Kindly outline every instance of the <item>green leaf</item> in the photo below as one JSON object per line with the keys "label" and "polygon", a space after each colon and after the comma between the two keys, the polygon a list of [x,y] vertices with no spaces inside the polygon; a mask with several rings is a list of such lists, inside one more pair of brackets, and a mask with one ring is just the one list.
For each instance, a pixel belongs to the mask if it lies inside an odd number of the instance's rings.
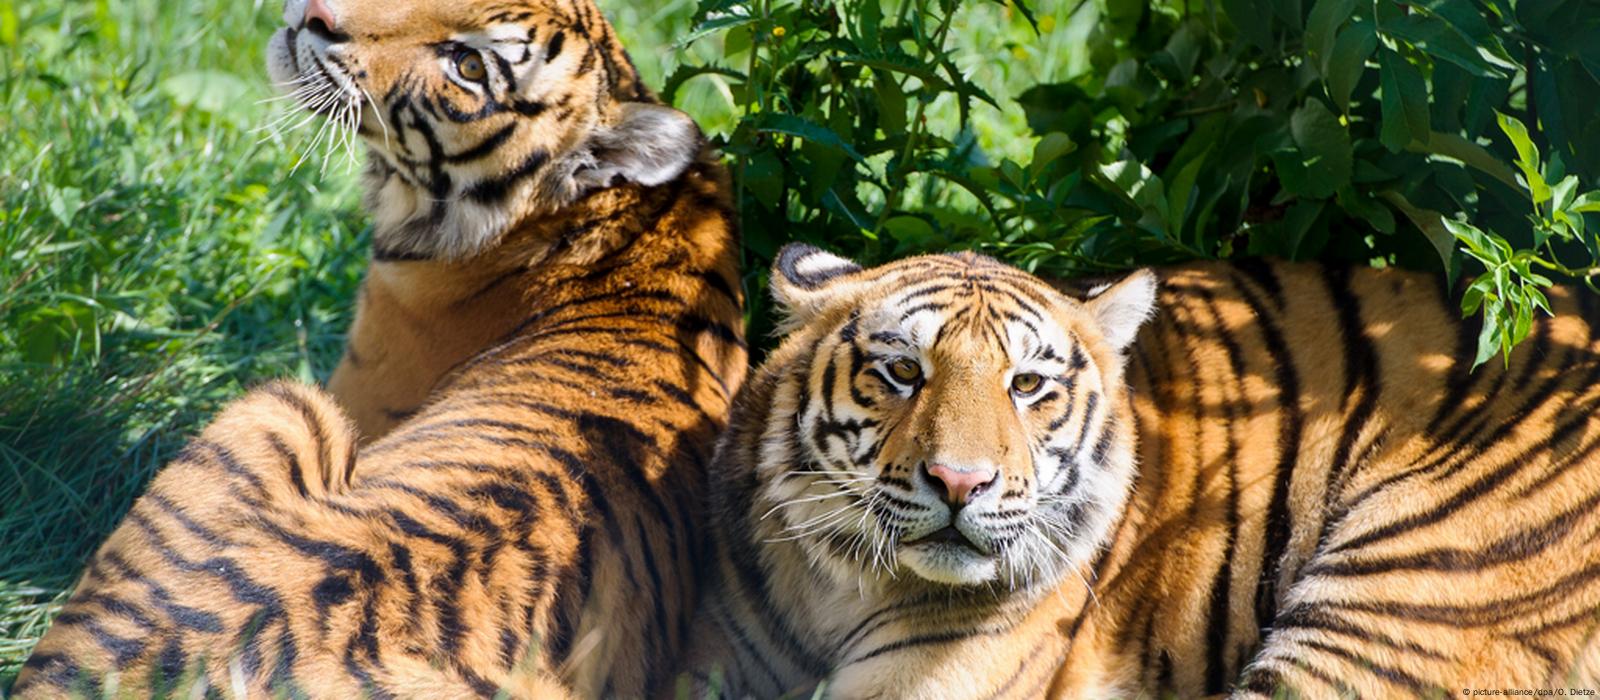
{"label": "green leaf", "polygon": [[1393,235],[1396,231],[1396,222],[1392,210],[1374,198],[1347,186],[1339,189],[1336,200],[1343,210],[1366,221],[1381,233]]}
{"label": "green leaf", "polygon": [[1132,32],[1136,30],[1148,4],[1142,0],[1102,0],[1104,21],[1118,32],[1121,36],[1130,36]]}
{"label": "green leaf", "polygon": [[873,74],[873,86],[879,109],[879,126],[887,138],[903,134],[907,131],[907,99],[901,87],[889,73],[884,72]]}
{"label": "green leaf", "polygon": [[1365,64],[1377,48],[1378,40],[1375,25],[1370,22],[1360,21],[1351,24],[1338,34],[1330,53],[1324,73],[1330,99],[1345,114],[1350,114],[1350,97],[1366,68]]}
{"label": "green leaf", "polygon": [[710,19],[700,23],[686,36],[678,40],[675,44],[679,49],[685,47],[706,36],[756,22],[758,18],[746,15],[728,15]]}
{"label": "green leaf", "polygon": [[1600,213],[1600,191],[1591,191],[1580,196],[1575,199],[1569,211],[1576,213]]}
{"label": "green leaf", "polygon": [[1551,188],[1551,208],[1557,211],[1566,210],[1573,202],[1579,183],[1578,177],[1574,175],[1568,175]]}
{"label": "green leaf", "polygon": [[1146,167],[1136,161],[1124,160],[1100,167],[1100,174],[1112,188],[1114,192],[1126,198],[1126,202],[1139,210],[1142,214],[1137,223],[1159,232],[1163,230],[1168,217],[1168,204],[1161,179]]}
{"label": "green leaf", "polygon": [[1406,197],[1396,190],[1385,190],[1378,193],[1379,197],[1401,212],[1426,238],[1439,256],[1443,267],[1447,270],[1453,269],[1451,264],[1455,246],[1455,239],[1452,233],[1447,227],[1443,215],[1438,212],[1413,205]]}
{"label": "green leaf", "polygon": [[769,149],[763,149],[756,152],[746,163],[742,171],[743,183],[757,199],[771,211],[781,211],[778,206],[783,190],[784,173],[783,165],[776,155]]}
{"label": "green leaf", "polygon": [[1187,81],[1193,74],[1205,40],[1205,30],[1199,21],[1193,20],[1184,23],[1174,32],[1164,48],[1152,56],[1150,67],[1154,68],[1159,63],[1166,66],[1168,80]]}
{"label": "green leaf", "polygon": [[916,77],[932,90],[939,92],[953,92],[957,89],[936,72],[933,66],[904,55],[876,55],[844,54],[834,58],[840,62],[862,65],[885,71],[895,72]]}
{"label": "green leaf", "polygon": [[1207,161],[1203,153],[1185,165],[1172,180],[1168,188],[1169,206],[1167,229],[1175,237],[1180,236],[1184,228],[1195,183]]}
{"label": "green leaf", "polygon": [[661,92],[661,99],[668,104],[674,104],[676,99],[676,93],[687,81],[702,75],[714,74],[733,78],[743,81],[746,76],[738,71],[715,65],[691,65],[685,64],[680,66],[666,79]]}
{"label": "green leaf", "polygon": [[1469,223],[1460,222],[1444,217],[1442,221],[1446,229],[1458,240],[1467,246],[1468,251],[1476,258],[1492,265],[1504,261],[1498,253],[1498,249],[1494,246],[1485,232]]}
{"label": "green leaf", "polygon": [[869,52],[879,49],[881,38],[881,23],[883,18],[882,3],[878,0],[860,0],[849,5],[850,13],[855,16],[857,27],[857,47]]}
{"label": "green leaf", "polygon": [[1524,184],[1528,189],[1535,204],[1542,204],[1550,199],[1551,191],[1541,173],[1541,162],[1538,148],[1534,145],[1524,124],[1514,117],[1497,112],[1497,120],[1501,129],[1510,140],[1517,154],[1516,163],[1524,177]]}
{"label": "green leaf", "polygon": [[1326,76],[1339,27],[1349,18],[1355,6],[1355,0],[1315,0],[1305,27],[1304,40],[1306,49],[1321,68],[1321,72]]}
{"label": "green leaf", "polygon": [[1264,50],[1272,51],[1274,42],[1271,29],[1271,20],[1273,13],[1271,5],[1261,0],[1222,0],[1222,6],[1228,18],[1237,29],[1240,38]]}
{"label": "green leaf", "polygon": [[1426,143],[1431,133],[1427,88],[1424,78],[1414,65],[1390,48],[1379,49],[1380,77],[1382,93],[1381,105],[1382,121],[1380,135],[1382,143],[1392,152],[1400,152],[1414,140]]}
{"label": "green leaf", "polygon": [[1496,354],[1500,349],[1502,334],[1496,311],[1500,306],[1493,304],[1483,305],[1484,315],[1483,326],[1477,340],[1477,352],[1472,367],[1473,371]]}
{"label": "green leaf", "polygon": [[1070,83],[1039,84],[1025,91],[1017,98],[1017,102],[1022,106],[1030,129],[1037,134],[1059,131],[1072,136],[1086,135],[1095,122],[1094,100],[1079,86]]}
{"label": "green leaf", "polygon": [[1444,156],[1459,161],[1496,179],[1513,189],[1520,187],[1514,171],[1501,160],[1482,146],[1457,134],[1434,131],[1430,136],[1426,144],[1414,140],[1407,149],[1414,152]]}
{"label": "green leaf", "polygon": [[892,217],[885,221],[884,228],[896,241],[921,247],[927,247],[936,239],[937,231],[929,222],[920,216],[908,215],[900,215]]}
{"label": "green leaf", "polygon": [[1507,70],[1514,71],[1519,67],[1483,50],[1458,29],[1442,18],[1421,12],[1415,12],[1383,24],[1384,33],[1392,38],[1406,41],[1428,55],[1454,63],[1475,76],[1498,78],[1508,76]]}
{"label": "green leaf", "polygon": [[797,115],[774,113],[766,113],[757,116],[754,121],[754,128],[761,133],[776,133],[798,138],[834,149],[847,155],[857,162],[863,163],[866,161],[853,146],[833,131]]}
{"label": "green leaf", "polygon": [[1336,116],[1318,100],[1309,100],[1291,115],[1290,126],[1292,138],[1304,158],[1304,165],[1314,176],[1317,187],[1315,197],[1325,198],[1350,182],[1353,162],[1351,140],[1348,132]]}
{"label": "green leaf", "polygon": [[1516,308],[1515,323],[1509,342],[1505,344],[1504,352],[1509,353],[1510,348],[1526,339],[1531,329],[1532,321],[1532,305],[1521,305]]}
{"label": "green leaf", "polygon": [[1460,305],[1463,317],[1476,312],[1482,305],[1486,296],[1492,289],[1494,280],[1492,274],[1484,273],[1474,280],[1465,292]]}
{"label": "green leaf", "polygon": [[[1514,71],[1518,69],[1516,61],[1510,57],[1501,39],[1502,35],[1508,35],[1507,29],[1514,29],[1514,18],[1494,17],[1494,27],[1486,17],[1497,14],[1492,0],[1485,1],[1482,6],[1469,0],[1422,0],[1414,6],[1441,18],[1466,37],[1471,44],[1490,61]],[[1487,14],[1480,7],[1488,9]]]}
{"label": "green leaf", "polygon": [[75,187],[69,187],[59,188],[46,183],[45,188],[49,211],[53,214],[63,227],[69,227],[77,214],[83,207],[84,202],[82,189]]}
{"label": "green leaf", "polygon": [[1057,132],[1053,132],[1043,136],[1035,146],[1032,160],[1029,165],[1029,170],[1032,175],[1037,177],[1043,173],[1048,166],[1061,157],[1077,150],[1077,146],[1067,135]]}
{"label": "green leaf", "polygon": [[1316,250],[1302,251],[1307,235],[1327,203],[1323,200],[1303,200],[1290,207],[1284,218],[1284,230],[1287,237],[1286,244],[1287,258],[1295,261],[1308,259],[1316,254]]}

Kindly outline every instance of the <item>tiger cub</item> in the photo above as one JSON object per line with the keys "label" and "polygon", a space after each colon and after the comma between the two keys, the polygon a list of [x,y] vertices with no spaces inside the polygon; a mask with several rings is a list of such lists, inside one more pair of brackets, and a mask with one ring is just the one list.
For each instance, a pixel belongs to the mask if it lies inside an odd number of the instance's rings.
{"label": "tiger cub", "polygon": [[[358,450],[358,430],[323,392],[293,384],[271,384],[232,404],[160,474],[99,552],[17,680],[16,696],[223,694],[242,697],[641,697],[663,686],[687,634],[697,566],[706,549],[702,510],[706,464],[745,370],[737,243],[724,174],[689,117],[661,105],[642,86],[608,25],[589,0],[430,2],[414,0],[291,0],[268,54],[275,80],[311,88],[296,93],[313,112],[343,100],[354,106],[369,151],[368,204],[376,220],[373,266],[337,393],[353,406],[360,432],[385,435]],[[422,405],[400,425],[373,409],[410,408]]]}
{"label": "tiger cub", "polygon": [[1557,287],[1549,296],[1555,317],[1541,320],[1508,364],[1472,368],[1478,329],[1460,320],[1454,294],[1431,276],[1408,272],[1260,262],[1199,264],[1159,271],[1137,273],[1114,285],[1066,296],[1008,267],[971,255],[916,258],[868,270],[814,249],[789,249],[774,272],[774,294],[790,309],[789,336],[740,397],[713,470],[717,563],[690,648],[695,683],[734,696],[770,697],[822,683],[830,697],[1014,698],[1191,697],[1229,693],[1239,698],[1447,697],[1475,688],[1582,689],[1600,681],[1600,342],[1595,295]]}

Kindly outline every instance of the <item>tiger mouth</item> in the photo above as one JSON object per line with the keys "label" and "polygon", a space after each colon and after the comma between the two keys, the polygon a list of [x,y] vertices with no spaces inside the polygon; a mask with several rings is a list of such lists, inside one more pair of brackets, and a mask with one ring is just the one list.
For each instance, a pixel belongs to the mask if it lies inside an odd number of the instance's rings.
{"label": "tiger mouth", "polygon": [[927,545],[965,548],[976,554],[987,556],[988,555],[969,538],[952,524],[919,538],[906,542],[905,545],[914,547]]}
{"label": "tiger mouth", "polygon": [[320,116],[331,116],[342,107],[341,100],[327,98],[336,94],[347,100],[357,99],[353,78],[344,74],[335,58],[329,55],[325,61],[313,48],[306,53],[312,65],[305,65],[300,54],[299,31],[292,27],[285,27],[286,53],[294,73],[302,85],[314,80],[320,83],[320,88],[294,100],[302,109]]}

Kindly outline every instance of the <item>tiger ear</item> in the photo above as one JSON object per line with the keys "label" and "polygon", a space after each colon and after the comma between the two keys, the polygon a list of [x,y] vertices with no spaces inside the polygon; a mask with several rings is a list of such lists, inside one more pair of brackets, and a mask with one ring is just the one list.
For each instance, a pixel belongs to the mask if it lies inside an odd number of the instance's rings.
{"label": "tiger ear", "polygon": [[574,173],[579,185],[583,189],[615,186],[625,181],[647,186],[659,185],[675,179],[700,155],[704,137],[695,122],[683,112],[663,105],[634,102],[619,105],[620,117],[616,124],[600,128],[589,140],[588,151],[594,162]]}
{"label": "tiger ear", "polygon": [[1092,290],[1085,305],[1099,326],[1105,340],[1114,350],[1121,352],[1131,345],[1140,327],[1154,314],[1158,283],[1156,275],[1147,269],[1136,271],[1119,282]]}
{"label": "tiger ear", "polygon": [[781,248],[773,264],[771,274],[771,288],[776,301],[785,313],[786,320],[780,329],[787,330],[803,325],[818,312],[827,300],[837,298],[852,276],[864,269],[855,262],[804,243],[790,243]]}

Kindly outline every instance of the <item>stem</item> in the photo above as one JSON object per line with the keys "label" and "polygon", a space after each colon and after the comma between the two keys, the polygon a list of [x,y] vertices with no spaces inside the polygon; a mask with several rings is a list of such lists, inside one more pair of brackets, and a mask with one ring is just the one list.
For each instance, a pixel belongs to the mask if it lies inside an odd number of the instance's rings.
{"label": "stem", "polygon": [[1236,99],[1203,107],[1190,108],[1172,113],[1174,117],[1180,117],[1197,116],[1230,109],[1237,105]]}
{"label": "stem", "polygon": [[[757,22],[751,25],[752,39],[745,77],[747,89],[743,106],[744,117],[748,118],[751,113],[751,91],[755,89],[754,74],[762,41],[761,33],[758,29],[762,23]],[[742,230],[747,227],[745,200],[745,173],[749,159],[742,157],[738,160],[735,172],[735,202],[739,212],[739,222]],[[760,103],[763,99],[758,90],[755,99]],[[752,7],[759,13],[760,9],[757,3],[752,3]],[[758,134],[751,138],[760,138]]]}
{"label": "stem", "polygon": [[[874,226],[872,234],[874,238],[879,236],[887,220],[894,210],[908,180],[905,176],[892,177],[893,183],[890,191],[886,194],[884,206]],[[913,119],[909,128],[905,145],[897,161],[902,167],[909,159],[914,149],[923,124],[923,116],[927,102],[919,98]]]}
{"label": "stem", "polygon": [[[928,100],[919,97],[912,121],[908,126],[907,138],[897,162],[902,168],[910,161],[925,127],[924,115]],[[904,176],[896,177],[891,176],[892,184],[890,190],[886,195],[884,205],[873,227],[872,238],[878,238],[887,220],[893,212],[908,182],[908,178]],[[952,25],[954,13],[953,9],[945,9],[931,46],[918,42],[919,58],[924,58],[929,51],[941,55],[945,40]],[[922,22],[917,22],[918,32],[920,38]],[[954,80],[960,76],[952,76]]]}
{"label": "stem", "polygon": [[1557,262],[1546,260],[1535,255],[1529,254],[1524,259],[1545,268],[1570,277],[1589,279],[1600,275],[1600,265],[1581,268],[1570,268]]}

